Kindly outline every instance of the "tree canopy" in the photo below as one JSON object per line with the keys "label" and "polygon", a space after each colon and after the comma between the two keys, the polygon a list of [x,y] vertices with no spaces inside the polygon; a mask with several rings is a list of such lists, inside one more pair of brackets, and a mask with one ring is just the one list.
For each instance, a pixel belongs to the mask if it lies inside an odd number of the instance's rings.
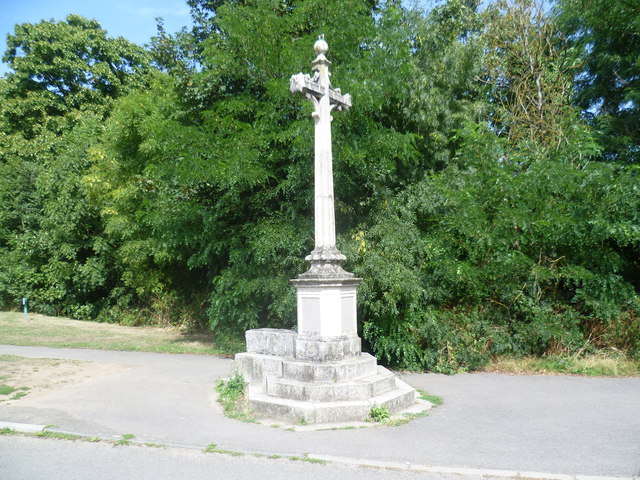
{"label": "tree canopy", "polygon": [[358,293],[359,316],[365,345],[388,364],[447,372],[480,367],[494,354],[576,353],[610,348],[640,356],[640,199],[637,150],[637,9],[622,1],[604,10],[598,2],[560,0],[549,10],[536,0],[498,1],[481,10],[477,1],[446,0],[427,11],[408,9],[398,0],[280,0],[218,1],[190,0],[193,28],[170,34],[162,24],[146,49],[107,35],[97,22],[77,16],[16,26],[4,57],[13,70],[0,81],[0,305],[12,309],[26,295],[37,311],[126,324],[158,323],[210,329],[220,342],[239,338],[246,328],[295,326],[295,296],[288,280],[305,269],[303,258],[312,248],[313,125],[310,105],[288,92],[290,75],[310,70],[313,43],[321,33],[329,40],[334,83],[353,96],[353,109],[333,116],[334,167],[338,247],[348,256],[348,268],[364,279]]}

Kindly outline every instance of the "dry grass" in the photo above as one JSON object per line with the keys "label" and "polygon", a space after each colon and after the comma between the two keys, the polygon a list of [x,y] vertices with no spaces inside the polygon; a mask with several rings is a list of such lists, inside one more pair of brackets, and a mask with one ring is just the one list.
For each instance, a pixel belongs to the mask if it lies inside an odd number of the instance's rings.
{"label": "dry grass", "polygon": [[223,354],[231,353],[217,347],[211,335],[203,334],[185,334],[176,329],[152,327],[129,327],[117,325],[75,320],[30,313],[25,321],[22,312],[0,312],[0,344],[31,346],[43,346],[61,348],[86,348],[108,350],[135,351],[144,351],[170,353]]}
{"label": "dry grass", "polygon": [[616,352],[602,352],[578,357],[573,356],[523,357],[495,357],[490,364],[482,370],[486,372],[497,373],[526,374],[561,374],[620,377],[640,376],[640,362],[628,359]]}

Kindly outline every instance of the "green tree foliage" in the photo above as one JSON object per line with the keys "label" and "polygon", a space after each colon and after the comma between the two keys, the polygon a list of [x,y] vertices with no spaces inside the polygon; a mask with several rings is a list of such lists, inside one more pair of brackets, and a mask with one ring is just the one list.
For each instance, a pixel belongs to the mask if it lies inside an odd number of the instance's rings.
{"label": "green tree foliage", "polygon": [[85,110],[95,105],[103,105],[111,99],[124,94],[142,83],[148,63],[146,51],[122,38],[109,38],[96,20],[89,20],[77,15],[69,15],[65,22],[43,21],[37,24],[24,24],[16,25],[14,34],[7,35],[7,50],[3,57],[13,71],[7,75],[5,96],[7,104],[3,105],[3,116],[13,129],[27,135],[35,133],[36,126],[51,121],[75,109]]}
{"label": "green tree foliage", "polygon": [[[447,138],[455,139],[448,164],[409,186],[381,208],[377,222],[356,234],[357,273],[365,279],[362,289],[364,336],[378,355],[401,365],[445,371],[481,366],[492,354],[539,354],[582,351],[604,345],[624,345],[625,350],[638,353],[638,257],[637,170],[590,162],[601,150],[570,104],[571,65],[558,49],[557,33],[552,22],[534,2],[518,1],[497,4],[483,15],[485,28],[478,40],[485,45],[485,56],[478,59],[488,101],[482,112],[488,114],[489,123],[463,122],[464,128],[448,132]],[[428,28],[441,28],[442,22],[427,22]],[[628,329],[637,339],[617,334]],[[460,48],[473,48],[473,41],[466,40]],[[435,9],[431,15],[440,15],[443,10]]]}
{"label": "green tree foliage", "polygon": [[[171,35],[160,22],[147,53],[121,39],[110,39],[97,23],[72,15],[65,21],[19,26],[9,42],[8,58],[14,71],[0,80],[0,303],[9,308],[25,294],[39,311],[128,323],[207,325],[218,338],[239,337],[246,328],[294,326],[296,298],[288,280],[305,269],[303,258],[312,248],[313,121],[311,103],[288,92],[290,75],[309,71],[318,34],[327,35],[334,85],[353,96],[353,108],[334,114],[333,141],[338,246],[349,257],[347,268],[364,279],[359,291],[359,316],[366,345],[385,362],[405,367],[449,372],[481,366],[493,354],[580,352],[609,347],[640,356],[640,199],[633,132],[634,113],[633,32],[615,25],[631,36],[619,58],[620,85],[600,81],[606,43],[592,21],[599,9],[590,1],[585,9],[570,8],[574,0],[561,0],[558,19],[534,0],[501,1],[481,12],[477,1],[446,0],[427,12],[406,10],[399,1],[338,0],[188,0],[194,19],[193,27]],[[586,124],[573,102],[575,96],[598,117]],[[626,4],[606,14],[633,13]]]}
{"label": "green tree foliage", "polygon": [[103,131],[102,120],[108,114],[109,102],[141,85],[148,66],[147,55],[142,49],[122,39],[110,39],[97,23],[72,14],[64,22],[45,22],[17,25],[14,34],[8,36],[8,49],[4,56],[13,70],[1,80],[0,131],[0,264],[0,302],[10,307],[22,296],[32,297],[32,307],[44,312],[91,318],[101,309],[105,295],[109,290],[113,270],[109,258],[110,244],[104,237],[97,210],[88,203],[83,177],[91,164],[87,151]]}
{"label": "green tree foliage", "polygon": [[[365,279],[362,289],[365,336],[379,356],[401,365],[445,371],[481,366],[492,354],[537,354],[570,352],[611,344],[614,331],[638,327],[638,265],[627,256],[632,251],[638,254],[638,197],[635,178],[625,170],[599,162],[567,163],[562,156],[532,162],[521,152],[511,157],[507,143],[486,129],[470,124],[459,132],[465,146],[456,153],[458,162],[410,187],[380,212],[380,219],[370,230],[361,232],[356,272]],[[529,165],[525,170],[516,160],[522,159]],[[633,350],[639,351],[636,338]]]}
{"label": "green tree foliage", "polygon": [[[399,123],[382,100],[384,90],[397,86],[392,98],[400,98],[404,89],[399,72],[406,71],[412,41],[407,31],[401,36],[401,9],[395,3],[380,11],[377,21],[370,4],[354,1],[349,5],[329,3],[323,10],[311,1],[297,7],[270,1],[222,4],[213,12],[216,26],[202,47],[202,70],[182,69],[177,81],[167,79],[154,85],[152,91],[120,99],[108,124],[104,147],[91,178],[109,235],[121,244],[117,255],[123,267],[122,282],[147,304],[159,298],[181,298],[191,303],[194,292],[207,292],[209,324],[218,331],[236,331],[258,326],[292,326],[294,322],[294,298],[288,280],[304,269],[303,257],[311,248],[313,128],[311,106],[289,94],[288,77],[297,71],[310,69],[313,44],[321,31],[333,39],[334,83],[362,99],[348,116],[336,115],[336,177],[339,189],[352,192],[352,199],[338,203],[344,228],[354,223],[357,213],[366,213],[376,195],[403,184],[399,174],[415,158],[412,133],[401,132]],[[376,30],[376,22],[393,22],[383,33]]]}
{"label": "green tree foliage", "polygon": [[509,2],[501,0],[490,5],[485,13],[487,31],[484,36],[487,53],[484,76],[489,88],[489,93],[495,106],[490,113],[491,123],[495,130],[508,137],[512,145],[529,142],[535,143],[547,149],[556,149],[567,143],[569,133],[564,131],[571,125],[576,125],[576,113],[571,105],[571,77],[577,72],[570,57],[559,46],[560,38],[555,19],[545,12],[543,0],[516,0]]}
{"label": "green tree foliage", "polygon": [[638,163],[640,156],[640,65],[637,58],[640,47],[640,7],[637,2],[629,0],[558,0],[556,7],[559,13],[559,20],[567,42],[567,46],[581,63],[576,79],[576,101],[601,137],[604,159]]}

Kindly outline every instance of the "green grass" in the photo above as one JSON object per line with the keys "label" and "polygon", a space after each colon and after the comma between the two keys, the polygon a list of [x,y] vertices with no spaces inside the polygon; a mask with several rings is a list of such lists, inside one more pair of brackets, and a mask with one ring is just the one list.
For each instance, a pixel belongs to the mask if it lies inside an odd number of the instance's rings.
{"label": "green grass", "polygon": [[9,395],[16,391],[17,389],[14,387],[8,385],[2,384],[0,384],[0,395]]}
{"label": "green grass", "polygon": [[[224,454],[233,456],[237,457],[246,455],[242,452],[234,451],[233,450],[219,449],[217,445],[218,444],[212,443],[203,449],[204,454],[205,453],[211,453]],[[258,456],[260,455],[256,455],[254,456]]]}
{"label": "green grass", "polygon": [[421,399],[430,402],[434,407],[442,405],[444,402],[443,398],[439,396],[431,395],[430,395],[423,391],[419,390],[418,391],[420,400]]}
{"label": "green grass", "polygon": [[117,446],[127,446],[131,445],[131,440],[136,437],[132,434],[123,434],[120,439],[115,442],[116,447]]}
{"label": "green grass", "polygon": [[145,351],[161,353],[188,353],[228,355],[241,350],[241,345],[232,343],[223,347],[216,345],[211,334],[206,333],[198,334],[185,333],[173,328],[143,327],[132,327],[32,314],[25,320],[22,315],[16,312],[0,312],[0,330],[2,334],[2,344],[28,346],[44,346],[58,348],[75,348],[126,351]]}
{"label": "green grass", "polygon": [[72,441],[84,439],[82,436],[68,433],[54,432],[44,430],[39,432],[28,435],[31,436],[41,438],[45,438],[65,440],[70,440]]}
{"label": "green grass", "polygon": [[27,393],[28,387],[22,387],[18,390],[22,390],[13,395],[10,399],[11,400],[17,400],[27,395]]}
{"label": "green grass", "polygon": [[327,464],[328,462],[324,460],[318,459],[311,457],[309,457],[307,453],[302,456],[293,456],[289,457],[289,460],[294,461],[300,461],[315,464]]}

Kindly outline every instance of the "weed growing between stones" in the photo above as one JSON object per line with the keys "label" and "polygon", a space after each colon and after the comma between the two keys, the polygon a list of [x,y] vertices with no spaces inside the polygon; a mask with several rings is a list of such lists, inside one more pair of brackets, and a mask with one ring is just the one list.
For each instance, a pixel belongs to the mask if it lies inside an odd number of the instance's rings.
{"label": "weed growing between stones", "polygon": [[308,453],[306,453],[301,456],[293,456],[289,457],[289,460],[294,461],[299,461],[316,464],[325,464],[329,463],[325,460],[310,457]]}
{"label": "weed growing between stones", "polygon": [[430,395],[423,391],[419,390],[418,389],[419,397],[422,401],[423,400],[430,402],[434,407],[442,405],[444,401],[442,397],[434,395]]}
{"label": "weed growing between stones", "polygon": [[136,437],[132,434],[123,434],[121,438],[117,441],[115,443],[116,446],[127,446],[131,445],[131,444],[130,440]]}
{"label": "weed growing between stones", "polygon": [[229,417],[247,422],[256,422],[253,413],[249,407],[246,392],[246,383],[243,376],[240,372],[235,372],[227,381],[217,380],[215,388],[218,394],[218,400],[223,407],[225,415]]}
{"label": "weed growing between stones", "polygon": [[372,407],[366,420],[373,422],[382,422],[389,419],[389,411],[387,407],[383,406],[379,406],[374,404]]}
{"label": "weed growing between stones", "polygon": [[220,449],[219,449],[217,444],[213,443],[212,443],[203,449],[204,454],[205,453],[213,453],[224,454],[234,456],[243,456],[246,455],[242,452],[232,450]]}

